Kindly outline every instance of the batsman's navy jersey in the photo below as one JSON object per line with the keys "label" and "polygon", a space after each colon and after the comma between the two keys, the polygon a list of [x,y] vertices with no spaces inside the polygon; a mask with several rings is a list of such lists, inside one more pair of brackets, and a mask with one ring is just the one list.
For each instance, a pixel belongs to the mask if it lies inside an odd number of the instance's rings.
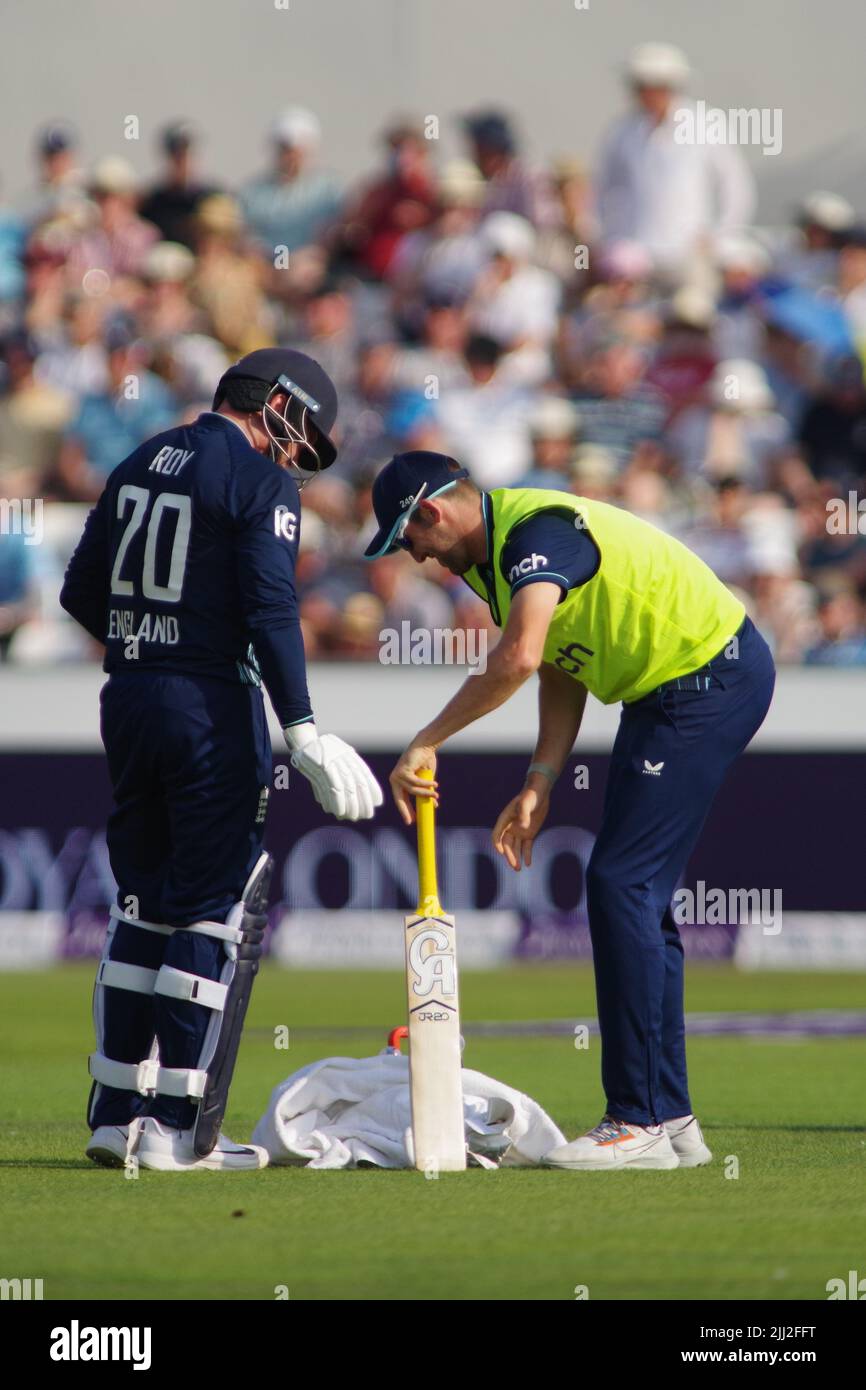
{"label": "batsman's navy jersey", "polygon": [[300,520],[298,488],[288,471],[254,450],[239,427],[224,416],[206,411],[192,424],[165,431],[140,446],[112,472],[70,562],[60,598],[64,608],[106,647],[104,669],[108,672],[146,670],[214,677],[232,682],[258,683],[262,678],[282,726],[312,718],[294,584]]}

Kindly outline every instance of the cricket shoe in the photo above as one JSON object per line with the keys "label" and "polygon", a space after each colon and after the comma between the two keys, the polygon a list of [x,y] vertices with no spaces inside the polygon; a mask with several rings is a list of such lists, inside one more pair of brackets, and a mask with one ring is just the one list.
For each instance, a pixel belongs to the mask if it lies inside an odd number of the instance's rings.
{"label": "cricket shoe", "polygon": [[699,1123],[694,1115],[688,1115],[664,1123],[664,1128],[679,1159],[679,1166],[685,1168],[701,1166],[710,1163],[712,1154],[705,1142]]}
{"label": "cricket shoe", "polygon": [[134,1154],[138,1143],[140,1128],[140,1120],[134,1119],[127,1125],[103,1125],[94,1130],[85,1151],[87,1157],[103,1167],[123,1168]]}
{"label": "cricket shoe", "polygon": [[264,1168],[268,1162],[268,1152],[260,1146],[235,1144],[221,1133],[213,1150],[203,1158],[197,1155],[194,1149],[192,1128],[185,1130],[173,1129],[150,1116],[142,1120],[142,1130],[136,1154],[140,1167],[160,1171],[232,1171]]}
{"label": "cricket shoe", "polygon": [[585,1171],[614,1171],[626,1168],[657,1169],[671,1169],[679,1166],[679,1159],[663,1125],[645,1126],[618,1120],[606,1115],[598,1125],[571,1143],[557,1147],[544,1156],[543,1162],[546,1166]]}

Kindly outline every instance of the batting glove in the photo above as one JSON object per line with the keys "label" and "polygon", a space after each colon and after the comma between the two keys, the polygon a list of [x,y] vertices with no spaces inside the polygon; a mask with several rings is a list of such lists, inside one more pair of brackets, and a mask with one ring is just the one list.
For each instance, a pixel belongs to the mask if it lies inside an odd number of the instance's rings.
{"label": "batting glove", "polygon": [[291,754],[292,765],[310,781],[316,800],[325,812],[341,820],[371,819],[383,800],[382,790],[366,763],[350,745],[336,735],[319,735],[313,722],[308,722],[282,730]]}

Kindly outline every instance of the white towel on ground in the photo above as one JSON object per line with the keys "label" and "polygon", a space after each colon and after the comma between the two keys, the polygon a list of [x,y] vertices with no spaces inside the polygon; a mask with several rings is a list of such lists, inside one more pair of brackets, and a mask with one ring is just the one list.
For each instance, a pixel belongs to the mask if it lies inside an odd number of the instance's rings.
{"label": "white towel on ground", "polygon": [[[412,1168],[409,1058],[385,1051],[378,1056],[360,1059],[337,1057],[315,1062],[297,1071],[273,1090],[267,1110],[256,1126],[251,1142],[265,1147],[273,1164],[302,1164],[315,1169],[350,1168],[363,1163],[385,1168]],[[541,1107],[530,1097],[480,1073],[464,1068],[462,1074],[467,1142],[470,1162],[485,1167],[536,1165],[552,1148],[565,1143],[565,1137]]]}

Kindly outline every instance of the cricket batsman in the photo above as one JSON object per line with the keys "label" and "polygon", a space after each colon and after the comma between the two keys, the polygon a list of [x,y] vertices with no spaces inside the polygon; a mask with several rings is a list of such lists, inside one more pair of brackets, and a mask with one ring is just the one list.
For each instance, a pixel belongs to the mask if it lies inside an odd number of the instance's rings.
{"label": "cricket batsman", "polygon": [[457,461],[440,454],[418,451],[395,456],[374,480],[373,502],[379,530],[365,553],[371,560],[402,547],[419,563],[430,558],[461,578],[487,603],[502,634],[483,671],[472,674],[445,707],[415,737],[391,773],[392,794],[405,823],[411,823],[414,796],[437,795],[437,783],[423,780],[418,770],[435,767],[438,747],[460,730],[502,704],[534,674],[539,682],[538,740],[522,787],[503,809],[492,832],[495,846],[515,871],[531,864],[532,847],[548,813],[550,792],[576,740],[588,691],[605,704],[622,702],[622,714],[611,756],[601,825],[587,869],[587,897],[601,1036],[605,1114],[598,1125],[545,1157],[550,1166],[584,1170],[692,1167],[711,1161],[688,1091],[683,1004],[683,949],[669,903],[719,786],[766,717],[776,679],[771,653],[737,598],[681,543],[618,507],[563,492],[508,488],[480,491]]}
{"label": "cricket batsman", "polygon": [[110,861],[118,890],[94,991],[96,1050],[90,1058],[89,1157],[106,1166],[124,1166],[133,1156],[142,1167],[165,1171],[258,1169],[268,1162],[264,1149],[230,1142],[220,1131],[247,1005],[261,954],[272,859],[261,850],[273,761],[261,683],[281,723],[293,766],[309,779],[321,808],[340,819],[370,819],[383,797],[375,778],[354,749],[332,734],[318,734],[310,703],[295,588],[301,487],[337,457],[331,433],[337,414],[336,388],[319,364],[300,352],[277,348],[254,351],[227,370],[219,381],[211,410],[142,444],[112,472],[67,569],[60,602],[105,648],[106,683],[101,692],[101,731],[116,803],[106,830]]}

